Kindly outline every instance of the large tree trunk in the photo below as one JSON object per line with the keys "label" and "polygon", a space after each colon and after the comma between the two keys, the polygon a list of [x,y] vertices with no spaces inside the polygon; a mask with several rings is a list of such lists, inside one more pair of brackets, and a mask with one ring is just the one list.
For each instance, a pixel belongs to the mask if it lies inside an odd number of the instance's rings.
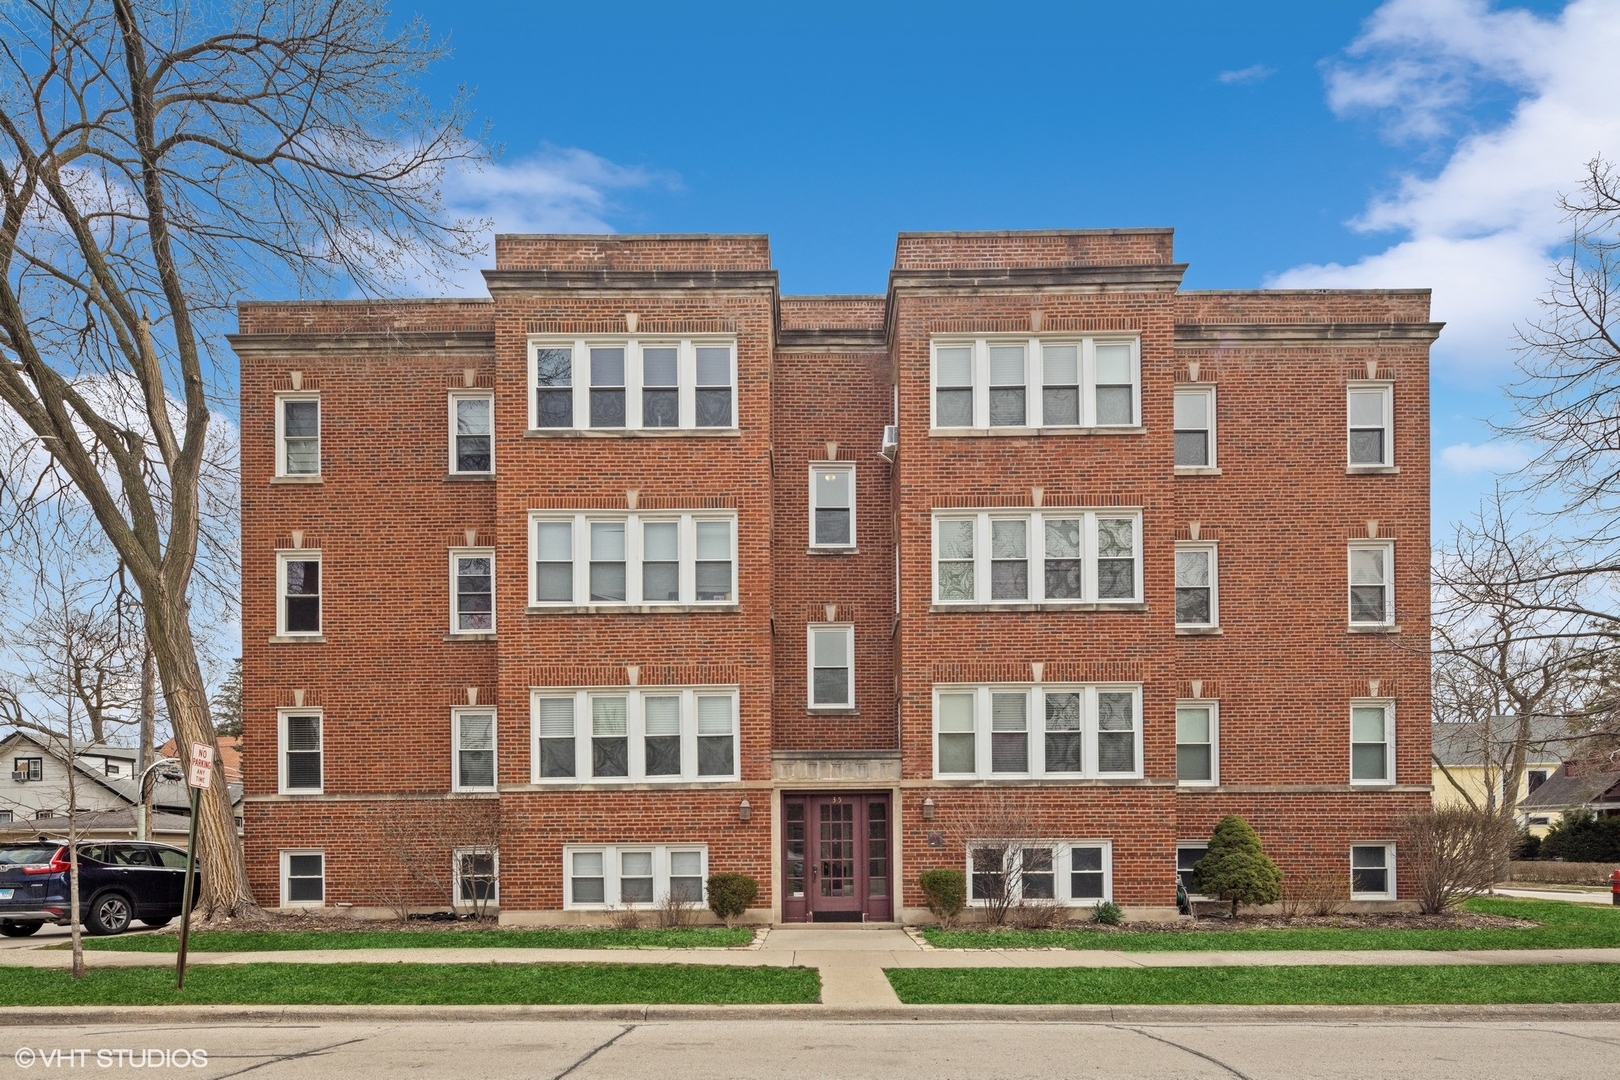
{"label": "large tree trunk", "polygon": [[[199,666],[189,618],[189,606],[183,597],[175,598],[156,591],[143,594],[149,636],[160,675],[180,758],[188,758],[191,746],[200,742],[213,748],[215,765],[214,782],[202,792],[199,803],[198,850],[209,854],[211,860],[203,865],[199,906],[206,918],[231,917],[256,904],[247,879],[243,850],[236,833],[235,820],[207,701],[206,684]],[[217,864],[222,856],[229,865]]]}

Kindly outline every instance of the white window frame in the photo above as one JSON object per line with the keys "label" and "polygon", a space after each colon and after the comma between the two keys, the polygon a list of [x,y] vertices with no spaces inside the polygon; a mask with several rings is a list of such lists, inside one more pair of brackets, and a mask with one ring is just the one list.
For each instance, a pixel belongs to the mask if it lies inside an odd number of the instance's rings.
{"label": "white window frame", "polygon": [[[1176,624],[1177,629],[1211,630],[1220,628],[1219,599],[1219,567],[1218,544],[1212,541],[1176,541],[1175,552],[1179,555],[1182,551],[1207,553],[1209,574],[1210,616],[1208,622],[1184,623],[1180,621],[1179,605],[1176,611]],[[1181,587],[1178,582],[1174,587],[1178,589]]]}
{"label": "white window frame", "polygon": [[[498,909],[500,905],[499,895],[500,889],[499,849],[475,845],[458,847],[452,850],[451,874],[453,885],[453,906],[467,908],[481,904],[493,909]],[[462,890],[461,860],[466,857],[487,856],[491,857],[493,896],[487,900],[480,901],[473,897],[466,896]]]}
{"label": "white window frame", "polygon": [[[327,592],[327,573],[320,549],[285,549],[277,551],[276,582],[276,636],[286,638],[318,638],[324,636]],[[318,593],[319,626],[313,631],[292,631],[287,628],[288,571],[287,564],[293,561],[314,562],[320,565]]]}
{"label": "white window frame", "polygon": [[[275,415],[274,419],[275,445],[275,478],[312,479],[322,477],[322,454],[324,438],[324,422],[320,391],[284,391],[275,393]],[[313,401],[317,404],[316,469],[313,473],[292,473],[288,471],[285,416],[284,403],[297,401]]]}
{"label": "white window frame", "polygon": [[[812,623],[807,625],[807,708],[811,711],[849,711],[855,709],[855,636],[853,623]],[[841,632],[844,636],[846,645],[848,684],[847,700],[839,702],[828,702],[816,703],[815,698],[815,640],[817,633]]]}
{"label": "white window frame", "polygon": [[[1385,380],[1350,380],[1347,385],[1346,396],[1346,462],[1348,471],[1369,470],[1375,471],[1395,468],[1394,442],[1393,382]],[[1376,392],[1382,393],[1383,425],[1383,460],[1379,462],[1354,462],[1351,457],[1350,442],[1352,426],[1351,420],[1350,397],[1355,392]]]}
{"label": "white window frame", "polygon": [[[618,610],[729,607],[740,603],[738,554],[739,548],[738,514],[734,511],[649,511],[641,512],[583,511],[577,512],[531,511],[529,524],[528,605],[531,611],[566,609]],[[643,525],[651,522],[673,522],[679,525],[679,600],[643,602]],[[626,538],[626,599],[622,601],[594,601],[589,599],[590,565],[590,527],[592,523],[624,523]],[[540,523],[570,522],[572,526],[572,598],[568,601],[538,600],[538,576],[535,571]],[[699,523],[724,521],[730,525],[730,599],[699,601],[696,597],[697,531]]]}
{"label": "white window frame", "polygon": [[[704,842],[688,843],[638,843],[626,841],[612,844],[565,844],[562,850],[563,872],[563,906],[565,910],[586,910],[591,911],[614,910],[626,906],[620,901],[621,855],[626,852],[648,852],[652,853],[653,899],[645,908],[655,908],[664,903],[669,895],[671,875],[671,855],[696,852],[700,855],[699,896],[693,903],[700,907],[707,899],[707,880],[710,872],[708,843]],[[574,853],[600,853],[603,857],[604,899],[601,903],[591,902],[577,903],[573,901]]]}
{"label": "white window frame", "polygon": [[[326,907],[327,889],[327,868],[323,848],[297,848],[295,849],[281,849],[279,853],[280,878],[280,907]],[[321,900],[291,900],[290,895],[290,862],[292,856],[318,856],[321,860]]]}
{"label": "white window frame", "polygon": [[[497,710],[492,706],[459,706],[451,708],[451,791],[456,792],[493,792],[498,790],[499,778],[499,743]],[[492,783],[488,785],[467,785],[462,782],[460,765],[461,741],[462,737],[461,720],[466,715],[488,715],[491,719],[492,744],[490,748]]]}
{"label": "white window frame", "polygon": [[[496,633],[496,616],[494,599],[495,579],[495,549],[491,547],[458,547],[449,549],[449,589],[450,609],[449,633],[454,636],[480,637]],[[490,627],[486,629],[465,630],[460,627],[459,560],[464,558],[486,558],[490,560],[491,574],[491,596]]]}
{"label": "white window frame", "polygon": [[[325,741],[326,727],[323,709],[290,707],[278,709],[278,793],[302,795],[323,794],[326,758]],[[319,747],[321,780],[314,788],[292,788],[289,783],[287,763],[288,743],[288,719],[295,716],[300,717],[312,716],[318,718],[320,739]]]}
{"label": "white window frame", "polygon": [[[1141,683],[1043,684],[934,684],[932,698],[933,775],[935,779],[989,781],[1043,779],[1067,782],[1087,779],[1116,780],[1142,779],[1143,775],[1143,696]],[[1076,772],[1048,772],[1046,768],[1046,716],[1045,695],[1049,694],[1081,694],[1082,771]],[[998,772],[991,770],[992,694],[1026,693],[1027,770],[1023,772]],[[1133,769],[1128,771],[1100,771],[1098,702],[1096,695],[1107,692],[1127,692],[1133,695],[1134,724]],[[942,695],[974,693],[975,771],[949,774],[940,768],[940,699]]]}
{"label": "white window frame", "polygon": [[[1349,722],[1349,761],[1347,769],[1352,786],[1388,787],[1396,784],[1396,710],[1394,698],[1352,698],[1346,715]],[[1359,745],[1376,745],[1371,743],[1358,743],[1355,738],[1354,723],[1354,711],[1358,708],[1381,708],[1384,712],[1385,775],[1381,778],[1359,779],[1354,776],[1354,748]]]}
{"label": "white window frame", "polygon": [[[450,392],[448,406],[448,472],[453,475],[468,475],[479,476],[490,475],[495,472],[495,437],[494,394],[492,390],[457,390]],[[464,400],[483,400],[489,403],[490,468],[486,470],[463,470],[459,468],[457,416],[457,404]]]}
{"label": "white window frame", "polygon": [[[527,345],[527,407],[528,427],[531,432],[574,432],[621,433],[627,431],[673,432],[678,431],[701,433],[739,431],[738,345],[735,336],[623,336],[585,337],[546,335],[530,335]],[[678,424],[674,427],[642,427],[643,403],[642,348],[673,347],[678,348]],[[591,348],[623,348],[625,352],[625,426],[594,428],[590,425],[589,399],[590,385],[589,360]],[[571,361],[572,426],[545,428],[537,427],[537,350],[563,347],[573,349]],[[697,348],[728,348],[730,363],[731,423],[726,427],[698,426],[696,422]]]}
{"label": "white window frame", "polygon": [[1177,783],[1179,787],[1219,787],[1220,779],[1219,717],[1219,701],[1212,699],[1181,699],[1176,702],[1177,720],[1181,709],[1206,709],[1209,715],[1210,733],[1209,741],[1211,765],[1210,778],[1206,780],[1185,780],[1179,776],[1179,748],[1183,745],[1202,745],[1192,743],[1182,744],[1177,730],[1176,745],[1178,753]]}
{"label": "white window frame", "polygon": [[[1347,625],[1357,628],[1394,626],[1395,622],[1395,548],[1393,540],[1364,540],[1350,542],[1347,547],[1346,580]],[[1383,618],[1375,621],[1355,620],[1351,599],[1354,583],[1354,553],[1360,550],[1380,550],[1385,554],[1384,609]]]}
{"label": "white window frame", "polygon": [[[935,510],[931,528],[931,569],[933,605],[965,605],[984,606],[1037,604],[1110,606],[1143,603],[1143,514],[1141,508],[1045,508],[1034,510]],[[991,599],[992,521],[1015,518],[1027,520],[1026,551],[1030,567],[1028,595],[1024,600]],[[1082,596],[1078,598],[1045,598],[1045,521],[1049,519],[1081,519]],[[1132,519],[1133,523],[1134,596],[1098,598],[1098,519]],[[973,600],[941,599],[939,578],[940,524],[944,521],[974,520],[974,596]]]}
{"label": "white window frame", "polygon": [[[969,434],[993,431],[1073,432],[1091,430],[1136,431],[1142,427],[1141,337],[1133,333],[1104,334],[1004,335],[973,336],[942,335],[930,339],[930,427],[933,434]],[[989,350],[992,345],[1022,345],[1025,350],[1025,424],[1016,426],[990,425],[989,418],[990,385]],[[1044,419],[1044,346],[1078,345],[1080,350],[1080,412],[1078,424],[1045,424]],[[1127,343],[1131,348],[1132,423],[1126,424],[1098,424],[1096,417],[1096,346]],[[937,355],[939,348],[970,347],[973,400],[972,425],[942,427],[937,420]]]}
{"label": "white window frame", "polygon": [[1205,428],[1182,428],[1176,425],[1172,412],[1172,436],[1183,431],[1204,431],[1206,435],[1206,462],[1201,465],[1184,465],[1174,461],[1174,446],[1172,446],[1172,463],[1176,472],[1193,474],[1218,470],[1217,439],[1216,387],[1212,384],[1178,384],[1173,391],[1172,405],[1174,409],[1175,398],[1182,396],[1200,396],[1206,398],[1207,424]]}
{"label": "white window frame", "polygon": [[[657,785],[730,783],[740,780],[740,693],[736,686],[636,687],[566,688],[531,687],[530,760],[531,767],[530,784],[547,786],[580,785],[613,787],[629,784]],[[624,697],[626,701],[628,753],[627,775],[616,777],[592,776],[592,697]],[[646,771],[645,697],[680,697],[681,774],[647,776]],[[574,775],[565,777],[544,777],[540,776],[541,700],[568,698],[573,700]],[[698,697],[727,697],[730,701],[733,768],[729,774],[699,774],[698,769]]]}
{"label": "white window frame", "polygon": [[1180,852],[1184,850],[1200,850],[1207,854],[1209,843],[1208,839],[1201,840],[1178,840],[1176,844],[1176,876],[1178,883],[1187,889],[1188,899],[1193,901],[1211,899],[1205,895],[1194,892],[1191,886],[1181,881]]}
{"label": "white window frame", "polygon": [[[840,550],[857,548],[856,479],[856,465],[848,462],[811,462],[809,468],[809,518],[808,527],[810,548]],[[850,497],[848,510],[850,517],[849,540],[845,543],[832,543],[818,541],[816,529],[816,516],[818,508],[816,498],[818,473],[836,471],[848,473]]]}
{"label": "white window frame", "polygon": [[[1396,846],[1393,842],[1373,840],[1352,843],[1348,856],[1350,879],[1350,897],[1351,901],[1372,900],[1392,900],[1397,898]],[[1370,847],[1383,848],[1385,853],[1386,890],[1382,892],[1355,891],[1355,849],[1359,847]]]}
{"label": "white window frame", "polygon": [[[993,901],[973,897],[973,852],[979,847],[1016,845],[1016,850],[1049,848],[1053,853],[1054,897],[1050,900],[1036,900],[1071,907],[1089,908],[1113,901],[1112,841],[1105,839],[1049,840],[1003,840],[982,838],[967,841],[964,859],[967,877],[968,906],[984,907]],[[1075,898],[1072,894],[1072,854],[1075,848],[1101,848],[1102,855],[1103,893],[1102,898]],[[1023,902],[1021,877],[1012,884],[1012,904]]]}

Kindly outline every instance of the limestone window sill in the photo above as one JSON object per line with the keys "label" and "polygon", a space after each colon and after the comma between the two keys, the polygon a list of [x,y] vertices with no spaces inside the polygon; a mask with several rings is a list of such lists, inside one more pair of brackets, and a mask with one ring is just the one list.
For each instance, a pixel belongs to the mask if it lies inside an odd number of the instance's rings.
{"label": "limestone window sill", "polygon": [[1087,602],[1047,602],[1043,603],[934,603],[929,608],[931,614],[973,614],[1030,612],[1045,613],[1087,613],[1094,612],[1135,613],[1146,612],[1149,606],[1144,602],[1123,602],[1109,603]]}
{"label": "limestone window sill", "polygon": [[928,433],[930,437],[1032,437],[1065,436],[1121,435],[1144,434],[1147,429],[1141,425],[1124,426],[1070,427],[1065,426],[968,428],[960,427],[931,427]]}
{"label": "limestone window sill", "polygon": [[494,472],[484,473],[446,473],[442,479],[447,482],[493,482],[496,478]]}
{"label": "limestone window sill", "polygon": [[846,556],[859,554],[859,549],[853,546],[843,547],[814,546],[807,548],[807,555],[814,556]]}
{"label": "limestone window sill", "polygon": [[496,633],[491,632],[485,633],[446,633],[442,639],[447,642],[491,642],[497,640]]}
{"label": "limestone window sill", "polygon": [[566,615],[645,615],[723,613],[737,613],[741,611],[740,603],[722,604],[665,604],[643,605],[610,604],[592,605],[527,605],[526,612],[531,615],[561,614]]}
{"label": "limestone window sill", "polygon": [[1402,633],[1402,628],[1398,625],[1365,625],[1349,624],[1346,633],[1355,634],[1388,635]]}
{"label": "limestone window sill", "polygon": [[1177,636],[1197,637],[1214,636],[1223,636],[1223,628],[1216,626],[1205,627],[1179,626],[1174,629]]}
{"label": "limestone window sill", "polygon": [[1347,475],[1400,475],[1400,468],[1395,466],[1351,465],[1346,468]]}
{"label": "limestone window sill", "polygon": [[279,635],[268,638],[268,644],[298,645],[303,644],[326,644],[326,639],[323,633],[312,635]]}
{"label": "limestone window sill", "polygon": [[819,717],[858,717],[862,715],[859,709],[836,706],[832,707],[808,705],[806,709],[808,714]]}
{"label": "limestone window sill", "polygon": [[1204,466],[1174,466],[1174,476],[1222,476],[1222,470],[1218,467]]}
{"label": "limestone window sill", "polygon": [[742,436],[739,428],[722,429],[708,428],[641,428],[637,429],[615,428],[589,429],[566,428],[549,429],[528,429],[523,436],[530,439],[579,438],[734,438]]}
{"label": "limestone window sill", "polygon": [[318,485],[323,484],[325,478],[321,475],[291,475],[287,476],[275,476],[270,479],[271,485]]}

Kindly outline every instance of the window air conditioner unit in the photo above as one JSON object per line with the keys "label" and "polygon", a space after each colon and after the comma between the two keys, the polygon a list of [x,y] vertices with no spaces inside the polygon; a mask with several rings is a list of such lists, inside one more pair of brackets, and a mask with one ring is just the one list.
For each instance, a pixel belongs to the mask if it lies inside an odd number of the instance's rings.
{"label": "window air conditioner unit", "polygon": [[28,781],[28,773],[24,770],[15,770],[12,774],[13,781],[19,783]]}
{"label": "window air conditioner unit", "polygon": [[896,460],[898,445],[898,426],[893,424],[884,426],[880,456],[891,463]]}

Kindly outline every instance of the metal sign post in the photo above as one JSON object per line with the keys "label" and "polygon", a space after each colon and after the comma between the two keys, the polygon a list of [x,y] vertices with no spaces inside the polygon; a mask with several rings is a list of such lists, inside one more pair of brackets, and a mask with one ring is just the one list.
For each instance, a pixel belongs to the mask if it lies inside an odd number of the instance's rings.
{"label": "metal sign post", "polygon": [[201,791],[210,786],[213,772],[213,747],[203,744],[192,744],[189,760],[187,782],[191,790],[189,833],[184,891],[182,902],[181,925],[176,974],[176,990],[183,990],[184,986],[196,866],[197,833]]}

